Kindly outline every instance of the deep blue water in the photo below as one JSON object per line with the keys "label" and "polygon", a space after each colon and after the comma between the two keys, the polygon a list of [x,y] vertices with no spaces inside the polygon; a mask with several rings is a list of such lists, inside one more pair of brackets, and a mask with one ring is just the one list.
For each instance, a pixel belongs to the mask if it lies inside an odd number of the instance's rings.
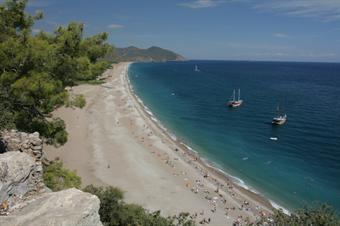
{"label": "deep blue water", "polygon": [[[158,119],[179,138],[199,152],[201,156],[211,161],[232,175],[242,179],[249,186],[285,208],[293,209],[315,201],[327,202],[340,211],[340,64],[322,63],[255,62],[223,61],[189,61],[185,62],[149,63],[136,63],[130,66],[129,77],[136,93],[153,112]],[[225,104],[231,95],[233,90],[241,88],[241,96],[244,102],[239,109],[229,109]],[[280,103],[288,117],[287,123],[282,126],[271,126],[271,120],[276,113],[276,105]],[[193,67],[197,64],[201,71],[195,72]],[[270,137],[278,137],[277,141],[270,140]]]}

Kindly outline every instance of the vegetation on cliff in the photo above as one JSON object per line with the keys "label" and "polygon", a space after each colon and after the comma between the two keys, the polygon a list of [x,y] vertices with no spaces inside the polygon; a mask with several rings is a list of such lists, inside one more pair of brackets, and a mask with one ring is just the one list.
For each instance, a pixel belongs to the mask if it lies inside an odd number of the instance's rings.
{"label": "vegetation on cliff", "polygon": [[116,61],[139,61],[148,62],[152,61],[157,62],[167,61],[184,60],[184,58],[180,55],[169,50],[154,46],[147,49],[142,49],[132,46],[125,48],[117,48],[115,49],[113,54],[110,54],[106,55],[105,59]]}
{"label": "vegetation on cliff", "polygon": [[74,187],[79,189],[81,185],[81,178],[77,175],[75,171],[72,171],[64,167],[62,162],[58,160],[54,160],[56,161],[51,162],[51,164],[45,167],[44,166],[44,171],[43,176],[44,184],[53,191],[59,191],[70,188]]}
{"label": "vegetation on cliff", "polygon": [[325,204],[316,203],[310,206],[306,206],[303,208],[297,210],[289,216],[285,214],[281,211],[275,211],[273,218],[273,225],[281,226],[298,226],[302,225],[311,226],[340,226],[340,221],[339,217],[333,208]]}
{"label": "vegetation on cliff", "polygon": [[[151,212],[138,205],[132,204],[128,204],[123,201],[124,196],[122,191],[118,188],[110,186],[106,187],[97,187],[90,185],[82,189],[86,192],[96,195],[100,200],[100,206],[99,213],[102,223],[106,226],[131,225],[165,226],[172,226],[176,225],[181,226],[193,226],[194,222],[189,217],[189,213],[184,213],[166,218],[160,215],[160,211]],[[75,172],[63,167],[62,161],[56,160],[44,168],[43,179],[45,185],[53,191],[59,191],[73,187],[77,188],[81,188],[81,179]]]}
{"label": "vegetation on cliff", "polygon": [[[103,72],[109,65],[107,61],[98,60],[112,50],[112,46],[106,43],[108,35],[104,33],[100,33],[91,37],[83,37],[84,24],[73,22],[66,26],[60,26],[52,33],[41,31],[37,35],[32,35],[32,28],[36,20],[41,20],[43,15],[41,12],[31,15],[25,12],[27,0],[9,0],[0,5],[0,125],[0,129],[9,128],[16,128],[20,130],[30,132],[39,131],[50,143],[61,144],[66,142],[67,136],[64,123],[59,119],[50,119],[50,114],[55,108],[64,104],[68,101],[68,94],[64,87],[73,85],[80,81],[91,81]],[[84,100],[78,98],[75,105],[84,106]]]}
{"label": "vegetation on cliff", "polygon": [[100,200],[100,208],[99,212],[102,223],[106,226],[133,225],[163,226],[191,226],[195,225],[194,221],[190,219],[188,213],[181,213],[178,215],[166,218],[160,215],[160,211],[150,212],[138,205],[132,204],[126,204],[123,200],[123,192],[119,189],[111,186],[107,187],[96,187],[92,185],[88,185],[84,190],[97,196]]}

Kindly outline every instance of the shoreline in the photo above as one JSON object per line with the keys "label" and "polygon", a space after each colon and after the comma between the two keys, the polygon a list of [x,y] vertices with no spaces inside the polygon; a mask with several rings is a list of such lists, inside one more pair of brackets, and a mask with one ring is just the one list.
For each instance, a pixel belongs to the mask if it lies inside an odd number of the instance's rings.
{"label": "shoreline", "polygon": [[241,178],[236,177],[217,166],[214,162],[200,156],[199,152],[194,150],[193,148],[183,142],[184,141],[179,140],[175,133],[166,128],[155,116],[152,112],[149,107],[146,106],[140,97],[136,94],[129,78],[129,67],[135,62],[129,63],[126,75],[126,82],[127,82],[130,94],[134,97],[136,101],[140,106],[141,110],[144,111],[144,114],[149,116],[150,120],[161,130],[167,135],[170,140],[171,140],[178,146],[189,154],[192,158],[192,160],[196,159],[202,167],[206,168],[207,171],[211,171],[212,174],[225,182],[232,182],[240,190],[265,205],[268,209],[272,209],[281,210],[286,214],[290,214],[291,211],[281,206],[274,201],[267,198],[259,192],[254,189],[246,184]]}
{"label": "shoreline", "polygon": [[259,195],[237,185],[232,177],[227,177],[224,172],[210,164],[209,160],[201,159],[195,151],[181,141],[161,124],[133,91],[128,76],[128,70],[130,63],[118,63],[104,73],[107,78],[103,85],[81,85],[73,88],[73,92],[84,95],[88,104],[82,109],[74,109],[62,107],[54,112],[54,116],[62,118],[65,122],[69,133],[69,141],[58,149],[52,146],[45,146],[45,153],[48,159],[59,157],[67,168],[77,171],[78,175],[82,177],[83,185],[110,185],[119,187],[125,192],[125,202],[138,204],[152,211],[161,210],[162,215],[173,215],[182,212],[189,212],[197,223],[201,221],[211,219],[210,225],[231,225],[235,222],[253,222],[272,213],[273,208],[269,201]]}

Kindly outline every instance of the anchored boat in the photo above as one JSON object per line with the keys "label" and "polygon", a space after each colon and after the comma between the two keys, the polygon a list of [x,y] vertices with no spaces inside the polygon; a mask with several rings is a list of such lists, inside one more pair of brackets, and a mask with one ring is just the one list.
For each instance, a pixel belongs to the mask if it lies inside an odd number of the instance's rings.
{"label": "anchored boat", "polygon": [[277,125],[284,125],[282,124],[286,123],[287,119],[287,115],[282,113],[280,109],[280,107],[278,104],[277,109],[277,116],[273,118],[272,123],[272,124]]}
{"label": "anchored boat", "polygon": [[240,99],[240,88],[238,91],[238,97],[236,101],[235,92],[235,88],[233,91],[232,99],[228,101],[228,106],[231,107],[235,108],[241,106],[241,105],[243,102],[244,101]]}

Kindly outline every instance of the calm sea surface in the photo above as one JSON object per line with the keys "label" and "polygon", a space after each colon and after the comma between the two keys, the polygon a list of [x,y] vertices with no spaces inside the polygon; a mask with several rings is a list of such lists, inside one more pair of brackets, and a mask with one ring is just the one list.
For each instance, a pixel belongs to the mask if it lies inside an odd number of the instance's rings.
{"label": "calm sea surface", "polygon": [[[312,63],[213,61],[188,61],[186,62],[149,63],[136,63],[130,66],[129,77],[136,93],[151,110],[158,120],[181,140],[200,153],[200,155],[235,177],[239,178],[248,186],[278,204],[289,209],[298,207],[316,201],[327,202],[340,211],[340,64]],[[239,109],[231,109],[225,106],[234,89],[241,88],[241,98],[245,101]],[[288,117],[287,124],[280,126],[272,126],[271,121],[276,113],[276,107],[279,102]],[[277,141],[271,140],[270,137],[278,137]],[[200,71],[194,70],[196,64]]]}

